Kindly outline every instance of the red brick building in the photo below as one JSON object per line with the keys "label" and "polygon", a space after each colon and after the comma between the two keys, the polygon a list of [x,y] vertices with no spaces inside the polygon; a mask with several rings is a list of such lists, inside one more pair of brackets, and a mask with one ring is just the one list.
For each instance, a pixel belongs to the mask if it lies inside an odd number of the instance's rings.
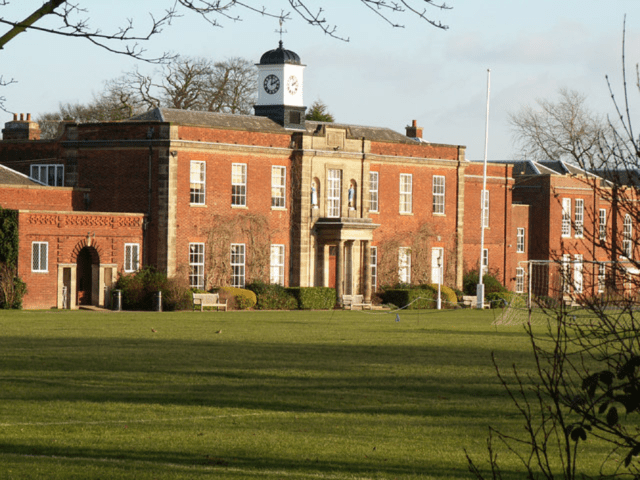
{"label": "red brick building", "polygon": [[[206,288],[228,284],[240,286],[258,280],[293,286],[335,286],[338,295],[362,294],[366,299],[382,284],[438,282],[461,288],[464,270],[477,268],[480,251],[480,195],[482,188],[482,165],[465,161],[465,147],[424,142],[421,129],[414,120],[404,135],[385,128],[305,121],[302,99],[302,65],[297,54],[280,47],[264,54],[258,67],[260,91],[255,116],[160,109],[117,123],[65,124],[55,140],[39,140],[37,125],[27,116],[6,124],[0,144],[0,163],[50,186],[23,186],[33,192],[15,203],[0,197],[1,207],[25,210],[25,224],[20,225],[21,246],[20,272],[31,290],[24,305],[30,308],[61,306],[60,293],[64,285],[77,302],[105,303],[103,292],[117,271],[129,271],[131,254],[139,255],[141,265],[153,265],[169,275],[187,275],[193,287]],[[528,255],[529,241],[519,250],[520,229],[528,227],[528,207],[512,202],[514,183],[511,164],[491,164],[488,168],[488,223],[484,233],[489,268],[511,289],[515,284],[518,258]],[[46,238],[60,274],[50,262],[47,279],[33,270],[33,254],[27,247]],[[82,285],[64,280],[84,270]],[[31,201],[39,205],[36,209],[55,213],[31,213]],[[92,260],[79,258],[88,248]]]}

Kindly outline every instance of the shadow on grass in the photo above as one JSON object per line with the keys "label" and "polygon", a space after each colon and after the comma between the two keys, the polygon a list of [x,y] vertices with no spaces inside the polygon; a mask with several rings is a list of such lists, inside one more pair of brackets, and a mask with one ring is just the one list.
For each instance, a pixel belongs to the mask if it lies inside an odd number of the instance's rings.
{"label": "shadow on grass", "polygon": [[[0,341],[3,375],[0,381],[1,400],[116,402],[147,404],[186,405],[280,411],[422,415],[450,415],[475,417],[496,408],[489,399],[504,399],[504,389],[499,385],[486,348],[450,347],[323,345],[312,344],[227,342],[174,340],[3,337]],[[522,359],[510,357],[509,362],[523,363]]]}

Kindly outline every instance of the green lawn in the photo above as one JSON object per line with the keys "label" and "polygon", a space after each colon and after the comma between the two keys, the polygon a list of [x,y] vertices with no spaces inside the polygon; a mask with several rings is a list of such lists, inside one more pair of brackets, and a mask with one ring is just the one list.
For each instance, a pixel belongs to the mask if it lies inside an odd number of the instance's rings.
{"label": "green lawn", "polygon": [[[88,312],[0,312],[0,478],[97,478],[158,479],[209,478],[448,479],[469,478],[463,448],[484,461],[488,424],[516,432],[523,428],[496,378],[489,356],[494,350],[505,367],[515,362],[525,370],[531,367],[527,338],[520,326],[492,326],[494,312],[465,310],[439,313],[403,312],[398,323],[394,315],[365,312],[188,312],[172,313]],[[506,463],[506,474],[517,465]]]}

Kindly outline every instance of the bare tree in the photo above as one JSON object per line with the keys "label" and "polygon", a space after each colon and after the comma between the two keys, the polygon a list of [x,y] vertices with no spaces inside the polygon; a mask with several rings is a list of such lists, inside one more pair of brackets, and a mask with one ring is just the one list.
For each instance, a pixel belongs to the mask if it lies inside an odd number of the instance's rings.
{"label": "bare tree", "polygon": [[[271,2],[265,7],[254,1],[220,0],[168,0],[157,2],[156,10],[159,14],[151,12],[147,25],[140,34],[133,18],[113,31],[105,32],[101,27],[92,25],[89,9],[82,4],[89,2],[62,0],[49,0],[35,10],[26,18],[12,18],[12,6],[8,0],[0,0],[0,23],[9,27],[8,31],[0,37],[0,50],[19,35],[32,29],[49,34],[83,39],[111,52],[122,54],[149,61],[160,62],[167,60],[172,55],[165,53],[157,57],[149,57],[141,43],[162,32],[163,28],[169,27],[173,19],[188,13],[199,15],[213,26],[220,27],[226,21],[240,21],[243,14],[252,13],[282,21],[290,20],[293,12],[305,22],[320,29],[329,36],[344,40],[349,40],[338,34],[336,24],[327,20],[324,9],[309,6],[308,0],[285,0],[283,9]],[[428,9],[441,10],[451,9],[447,4],[438,0],[359,0],[362,5],[373,12],[394,28],[403,26],[394,19],[406,13],[412,14],[437,28],[446,29],[446,25],[435,19],[428,13]],[[52,27],[42,26],[42,18],[57,18],[57,25]]]}
{"label": "bare tree", "polygon": [[514,140],[520,152],[521,157],[532,160],[566,160],[578,165],[587,162],[591,166],[595,157],[601,154],[601,142],[607,131],[609,126],[601,117],[592,113],[586,106],[586,97],[577,91],[560,88],[558,101],[537,100],[537,108],[529,106],[522,107],[518,112],[510,115],[510,122],[512,126]]}

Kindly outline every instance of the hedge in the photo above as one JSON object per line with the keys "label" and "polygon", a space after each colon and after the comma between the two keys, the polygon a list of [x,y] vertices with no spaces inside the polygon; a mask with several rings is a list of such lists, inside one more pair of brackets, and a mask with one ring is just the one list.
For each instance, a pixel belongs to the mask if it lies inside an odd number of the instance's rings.
{"label": "hedge", "polygon": [[257,302],[256,294],[251,290],[235,287],[221,287],[218,292],[221,299],[227,299],[228,303],[228,307],[243,310],[253,308]]}
{"label": "hedge", "polygon": [[260,282],[256,282],[246,286],[247,289],[252,291],[256,294],[257,302],[255,308],[261,310],[293,310],[298,308],[298,302],[295,296],[281,285],[273,284],[267,284]]}
{"label": "hedge", "polygon": [[416,309],[424,309],[435,308],[436,304],[436,300],[437,292],[431,287],[427,285],[420,288],[400,289],[390,289],[385,291],[382,297],[385,304],[393,304],[399,308]]}
{"label": "hedge", "polygon": [[297,299],[298,308],[304,310],[323,310],[332,309],[336,303],[336,292],[334,288],[324,287],[292,287],[285,289],[289,292]]}

